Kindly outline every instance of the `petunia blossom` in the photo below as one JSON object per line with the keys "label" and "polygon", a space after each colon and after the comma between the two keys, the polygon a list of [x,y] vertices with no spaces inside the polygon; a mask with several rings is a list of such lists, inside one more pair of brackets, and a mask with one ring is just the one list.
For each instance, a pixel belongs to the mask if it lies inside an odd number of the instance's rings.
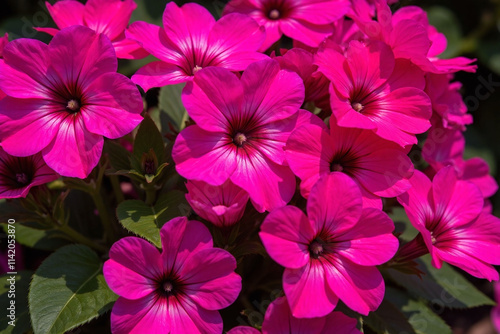
{"label": "petunia blossom", "polygon": [[[333,332],[337,334],[360,334],[361,332],[356,328],[357,320],[348,317],[340,312],[333,312],[324,317],[314,318],[306,318],[300,319],[293,316],[286,297],[279,297],[270,304],[266,311],[264,320],[262,326],[262,334],[330,334]],[[239,326],[229,331],[228,334],[260,334],[261,332],[254,328],[246,326]]]}
{"label": "petunia blossom", "polygon": [[432,259],[432,265],[437,268],[441,268],[443,261],[458,267],[476,277],[490,280],[499,280],[499,275],[497,271],[492,265],[500,265],[500,219],[490,214],[482,212],[484,200],[480,191],[473,183],[456,179],[457,175],[453,167],[445,167],[438,172],[431,181],[423,173],[416,171],[410,181],[412,185],[408,192],[398,197],[398,201],[402,204],[412,224],[420,233],[414,241],[405,245],[405,248],[415,247],[413,254],[430,252]]}
{"label": "petunia blossom", "polygon": [[169,2],[166,6],[163,16],[163,28],[142,21],[133,23],[127,31],[127,37],[137,41],[151,54],[159,59],[142,67],[132,76],[132,80],[146,90],[151,88],[184,82],[192,80],[193,75],[202,68],[212,66],[223,67],[233,71],[242,71],[252,62],[267,58],[267,56],[257,51],[264,41],[265,32],[254,20],[243,14],[233,14],[225,16],[216,22],[207,9],[195,3],[188,3],[179,8],[174,2]]}
{"label": "petunia blossom", "polygon": [[40,153],[33,156],[23,157],[15,157],[8,154],[0,147],[0,198],[13,198],[26,197],[31,188],[35,186],[40,185],[56,180],[59,176],[51,169],[44,162]]}
{"label": "petunia blossom", "polygon": [[260,25],[265,27],[266,31],[266,39],[260,50],[264,51],[277,41],[284,35],[313,47],[317,47],[325,37],[329,36],[333,31],[333,23],[347,13],[350,8],[350,1],[344,0],[304,0],[300,1],[292,0],[231,0],[224,9],[223,15],[236,12],[248,15],[256,20]]}
{"label": "petunia blossom", "polygon": [[137,6],[134,0],[87,0],[85,5],[76,0],[66,0],[62,1],[58,1],[53,5],[46,1],[47,9],[59,29],[39,27],[33,28],[38,31],[47,33],[53,36],[61,29],[75,25],[81,25],[89,27],[98,33],[103,33],[110,39],[112,43],[118,58],[129,59],[138,59],[146,57],[148,54],[136,41],[126,38],[125,32],[133,12]]}
{"label": "petunia blossom", "polygon": [[168,221],[160,230],[162,248],[161,252],[154,246],[143,239],[136,237],[126,237],[116,242],[111,248],[109,254],[110,259],[105,262],[103,271],[106,282],[113,291],[120,296],[114,305],[111,314],[111,331],[115,334],[169,333],[174,334],[221,334],[223,329],[222,319],[218,311],[233,303],[241,290],[241,277],[235,273],[236,261],[230,253],[222,249],[214,248],[210,232],[201,222],[189,221],[184,216]]}
{"label": "petunia blossom", "polygon": [[425,172],[429,177],[433,178],[438,171],[447,166],[453,166],[457,174],[458,179],[474,183],[479,189],[485,198],[491,197],[498,189],[498,185],[496,181],[490,174],[490,170],[487,162],[477,156],[466,160],[463,157],[465,149],[465,138],[460,130],[452,130],[443,128],[441,122],[436,122],[430,130],[422,150],[422,156],[429,165]]}
{"label": "petunia blossom", "polygon": [[312,189],[307,204],[307,217],[298,207],[288,206],[275,210],[268,215],[261,226],[260,238],[271,258],[284,267],[283,286],[293,316],[299,318],[309,318],[325,316],[333,311],[339,299],[356,312],[366,315],[378,308],[384,296],[385,286],[382,276],[375,266],[385,263],[393,257],[398,248],[398,240],[392,233],[394,225],[389,217],[381,210],[362,207],[361,192],[355,182],[343,173],[336,172],[321,177]]}
{"label": "petunia blossom", "polygon": [[312,187],[321,176],[333,172],[341,172],[353,178],[360,185],[363,196],[364,206],[371,206],[382,209],[382,203],[379,197],[396,197],[410,188],[409,178],[413,175],[413,164],[407,155],[407,151],[395,143],[382,139],[369,130],[339,127],[336,123],[335,117],[331,116],[330,121],[330,129],[311,124],[307,124],[298,128],[290,135],[285,149],[287,162],[292,170],[302,181],[300,185],[301,193],[304,197],[308,197]]}
{"label": "petunia blossom", "polygon": [[107,37],[83,26],[73,26],[60,30],[48,45],[34,39],[18,39],[11,42],[3,49],[4,60],[0,62],[0,87],[8,96],[0,101],[0,144],[6,152],[14,156],[25,157],[41,152],[44,160],[48,166],[61,175],[71,177],[86,178],[97,164],[102,152],[103,136],[114,139],[121,137],[132,131],[142,120],[141,114],[143,107],[142,98],[136,86],[126,77],[117,73],[117,61],[112,44]]}
{"label": "petunia blossom", "polygon": [[214,186],[202,181],[197,181],[191,180],[186,183],[187,190],[186,199],[196,213],[201,217],[220,227],[233,225],[240,220],[243,215],[249,196],[245,191],[228,180],[223,184],[219,186]]}
{"label": "petunia blossom", "polygon": [[[7,33],[2,37],[0,37],[0,59],[3,59],[3,50],[5,46],[9,42],[8,38],[8,34]],[[4,98],[6,95],[0,88],[0,100]]]}
{"label": "petunia blossom", "polygon": [[193,81],[187,84],[181,96],[188,114],[197,124],[186,128],[177,136],[172,153],[179,174],[189,180],[199,180],[214,185],[220,185],[229,180],[246,191],[256,209],[261,212],[283,206],[292,198],[296,187],[295,177],[285,161],[285,153],[283,149],[290,133],[298,126],[311,121],[312,113],[299,109],[304,100],[304,86],[300,77],[295,73],[280,69],[276,60],[268,59],[251,64],[239,79],[236,75],[223,68],[212,67],[204,69],[197,73]]}
{"label": "petunia blossom", "polygon": [[429,98],[423,91],[425,84],[424,73],[408,61],[403,59],[395,60],[391,49],[383,43],[375,41],[364,43],[357,41],[351,41],[345,51],[330,40],[326,40],[316,55],[315,62],[319,67],[319,71],[323,73],[331,82],[330,89],[330,99],[332,111],[338,122],[338,126],[372,130],[380,137],[394,142],[402,146],[417,144],[416,134],[423,133],[430,127],[430,118],[432,113],[431,104]]}

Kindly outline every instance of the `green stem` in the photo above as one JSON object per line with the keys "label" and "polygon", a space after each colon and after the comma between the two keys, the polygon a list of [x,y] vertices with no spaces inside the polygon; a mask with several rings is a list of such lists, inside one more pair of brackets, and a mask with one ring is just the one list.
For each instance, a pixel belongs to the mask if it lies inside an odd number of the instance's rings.
{"label": "green stem", "polygon": [[91,194],[92,198],[97,209],[104,229],[104,239],[111,242],[113,234],[113,228],[111,220],[109,214],[99,190],[95,189]]}
{"label": "green stem", "polygon": [[121,189],[119,179],[117,175],[111,175],[107,176],[109,177],[116,199],[117,203],[118,204],[124,201],[125,200],[124,195]]}
{"label": "green stem", "polygon": [[155,203],[156,199],[156,194],[157,190],[156,190],[153,185],[152,187],[148,187],[145,189],[146,195],[146,199],[145,201],[147,205],[152,205]]}
{"label": "green stem", "polygon": [[93,249],[103,253],[104,253],[108,250],[106,248],[94,242],[81,234],[69,226],[67,225],[62,225],[57,227],[57,229],[65,234],[74,241],[81,244],[88,246]]}

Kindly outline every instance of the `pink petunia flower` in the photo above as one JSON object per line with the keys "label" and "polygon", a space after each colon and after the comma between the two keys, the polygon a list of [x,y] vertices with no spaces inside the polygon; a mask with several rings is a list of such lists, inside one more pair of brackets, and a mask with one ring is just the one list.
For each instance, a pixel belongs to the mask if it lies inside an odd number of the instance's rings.
{"label": "pink petunia flower", "polygon": [[466,160],[462,159],[465,149],[465,140],[461,130],[451,130],[444,128],[438,123],[431,128],[422,150],[422,156],[430,166],[425,172],[429,177],[433,178],[438,171],[447,166],[453,166],[457,174],[458,179],[474,183],[479,189],[485,198],[491,197],[498,189],[498,185],[494,178],[490,175],[490,171],[487,162],[480,158],[476,157]]}
{"label": "pink petunia flower", "polygon": [[389,45],[393,51],[395,58],[400,58],[407,59],[418,66],[423,70],[427,72],[438,73],[453,73],[459,71],[475,72],[477,66],[471,64],[476,60],[463,57],[458,57],[450,59],[439,59],[438,56],[446,49],[447,41],[445,35],[438,32],[436,28],[429,24],[426,12],[422,8],[415,6],[407,6],[403,7],[392,14],[390,8],[385,0],[374,0],[377,14],[377,21],[373,20],[366,15],[367,11],[363,0],[353,2],[354,14],[352,17],[363,32],[367,34],[370,38],[382,41]]}
{"label": "pink petunia flower", "polygon": [[413,175],[413,164],[407,155],[407,151],[395,143],[382,139],[369,130],[338,127],[333,115],[330,119],[330,129],[310,124],[304,125],[292,132],[289,138],[285,149],[287,162],[292,170],[302,181],[300,187],[302,195],[307,198],[316,181],[323,175],[333,172],[342,172],[354,179],[360,187],[365,207],[370,206],[382,209],[382,202],[380,197],[394,197],[401,194],[410,188],[409,178]]}
{"label": "pink petunia flower", "polygon": [[330,109],[328,86],[329,88],[329,81],[323,74],[317,71],[317,66],[313,64],[313,54],[305,50],[298,48],[293,48],[290,50],[282,49],[281,52],[282,56],[273,57],[279,62],[281,68],[295,72],[302,78],[305,86],[305,97],[304,102],[314,102],[317,107],[323,109]]}
{"label": "pink petunia flower", "polygon": [[275,210],[268,215],[261,226],[260,237],[270,257],[284,267],[283,286],[293,316],[299,318],[322,317],[332,312],[340,298],[349,307],[355,311],[365,315],[377,309],[383,299],[385,288],[383,277],[375,266],[386,262],[392,258],[398,249],[398,240],[392,234],[394,226],[390,218],[381,210],[363,207],[359,188],[351,178],[344,174],[336,172],[321,177],[312,189],[307,204],[307,217],[298,207],[288,206]]}
{"label": "pink petunia flower", "polygon": [[44,162],[40,153],[33,156],[23,157],[15,157],[8,154],[0,147],[0,198],[13,198],[26,197],[30,189],[35,186],[44,184],[56,180],[59,176],[51,169]]}
{"label": "pink petunia flower", "polygon": [[51,16],[59,29],[51,28],[35,27],[36,31],[44,32],[54,36],[61,29],[75,25],[81,25],[86,26],[94,30],[95,32],[104,34],[110,39],[112,43],[118,58],[129,59],[138,59],[146,57],[148,54],[136,41],[125,38],[125,32],[133,12],[137,6],[134,0],[87,0],[85,5],[78,1],[74,0],[57,1],[53,6],[47,1],[46,6]]}
{"label": "pink petunia flower", "polygon": [[416,254],[420,248],[431,253],[433,266],[440,269],[443,261],[458,267],[476,277],[490,280],[498,280],[500,275],[492,265],[500,265],[500,219],[490,214],[482,212],[484,200],[480,191],[473,183],[459,180],[455,171],[452,167],[445,167],[436,174],[432,182],[422,172],[416,171],[410,181],[412,186],[408,192],[398,197],[398,201],[402,204],[412,224],[421,234],[404,248],[414,247]]}
{"label": "pink petunia flower", "polygon": [[219,186],[214,186],[202,181],[195,181],[191,180],[186,183],[187,190],[186,199],[196,213],[201,217],[220,227],[229,226],[234,224],[240,220],[243,215],[249,196],[245,191],[228,180],[223,184]]}
{"label": "pink petunia flower", "polygon": [[426,76],[426,86],[425,91],[431,100],[434,114],[434,117],[438,118],[441,122],[443,127],[450,129],[457,129],[465,132],[466,126],[473,123],[472,115],[467,113],[467,107],[465,104],[459,91],[462,86],[460,82],[450,82],[453,78],[453,76],[449,74],[438,74],[428,73]]}
{"label": "pink petunia flower", "polygon": [[430,126],[430,118],[432,113],[431,104],[429,98],[423,91],[425,84],[423,72],[406,60],[395,60],[391,50],[388,46],[380,42],[373,41],[366,44],[358,41],[351,41],[345,52],[328,39],[317,53],[315,61],[320,70],[331,82],[330,89],[331,107],[339,126],[372,130],[379,136],[403,146],[418,143],[415,134],[424,133]]}
{"label": "pink petunia flower", "polygon": [[253,19],[241,14],[233,14],[223,17],[216,22],[207,9],[195,3],[188,3],[179,8],[174,2],[169,2],[166,6],[163,16],[163,28],[144,22],[134,22],[127,31],[127,37],[138,41],[145,49],[159,60],[143,66],[131,79],[145,90],[156,87],[184,82],[192,80],[193,75],[201,69],[210,66],[224,67],[232,71],[242,71],[252,62],[267,58],[264,54],[257,52],[265,37],[265,32]]}
{"label": "pink petunia flower", "polygon": [[[5,46],[6,46],[9,41],[7,32],[3,37],[0,37],[0,59],[3,59],[3,50]],[[0,100],[4,98],[6,95],[0,88]]]}
{"label": "pink petunia flower", "polygon": [[231,0],[224,9],[223,15],[236,12],[248,15],[256,20],[260,25],[265,27],[266,31],[266,39],[260,50],[264,51],[271,46],[274,42],[278,41],[283,34],[291,38],[313,47],[317,47],[323,40],[326,37],[333,33],[333,23],[347,13],[350,7],[350,1],[344,0],[303,0],[299,1],[295,0]]}
{"label": "pink petunia flower", "polygon": [[[333,312],[324,317],[316,318],[308,318],[300,319],[293,316],[290,309],[286,297],[279,297],[270,304],[266,311],[265,317],[262,326],[262,334],[287,334],[291,333],[298,334],[358,334],[362,333],[356,327],[357,321],[344,315],[342,312]],[[246,326],[240,326],[229,331],[228,334],[260,334],[259,330]]]}
{"label": "pink petunia flower", "polygon": [[118,138],[132,131],[140,123],[143,104],[138,88],[126,77],[117,73],[117,61],[112,44],[107,37],[82,26],[74,26],[60,30],[48,45],[36,40],[28,39],[20,39],[10,42],[4,49],[4,61],[0,61],[0,87],[8,96],[0,101],[0,144],[8,154],[21,157],[33,155],[40,152],[48,166],[63,176],[86,178],[97,164],[101,155],[103,144],[103,136],[110,138]]}
{"label": "pink petunia flower", "polygon": [[186,128],[177,136],[172,153],[178,173],[189,180],[199,180],[214,185],[221,185],[229,179],[248,193],[253,204],[258,211],[269,211],[287,204],[293,196],[296,186],[295,176],[286,164],[283,148],[291,132],[297,127],[307,122],[311,122],[312,113],[299,109],[304,99],[304,88],[301,78],[295,73],[279,69],[278,62],[268,59],[251,64],[239,79],[236,75],[225,69],[214,67],[204,69],[197,73],[193,81],[187,84],[182,94],[182,99],[188,114],[197,124]]}
{"label": "pink petunia flower", "polygon": [[162,252],[145,240],[135,237],[125,237],[114,244],[109,251],[110,259],[105,262],[103,270],[106,281],[110,288],[120,296],[113,307],[111,315],[111,329],[113,333],[141,334],[145,333],[198,334],[213,334],[222,333],[223,325],[219,310],[233,304],[241,289],[241,277],[234,273],[236,261],[232,255],[225,250],[213,247],[212,238],[208,230],[201,222],[189,221],[184,216],[168,221],[161,229]]}

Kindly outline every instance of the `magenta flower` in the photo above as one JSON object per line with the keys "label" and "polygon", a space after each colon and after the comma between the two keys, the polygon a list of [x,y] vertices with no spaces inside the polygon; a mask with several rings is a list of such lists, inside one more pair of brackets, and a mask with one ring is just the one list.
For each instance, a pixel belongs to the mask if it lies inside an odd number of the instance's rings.
{"label": "magenta flower", "polygon": [[460,82],[450,82],[453,78],[453,76],[449,74],[438,74],[428,73],[426,76],[426,86],[425,91],[431,100],[435,119],[439,119],[442,124],[442,126],[448,129],[457,129],[462,131],[466,130],[466,125],[472,124],[473,120],[471,115],[467,113],[467,107],[465,104],[459,91],[462,86]]}
{"label": "magenta flower", "polygon": [[33,156],[23,157],[15,157],[8,154],[0,147],[0,198],[13,198],[26,197],[30,189],[34,186],[41,185],[56,180],[59,176],[45,164],[40,153]]}
{"label": "magenta flower", "polygon": [[344,0],[303,0],[299,1],[293,0],[231,0],[226,6],[223,13],[224,15],[236,12],[248,15],[256,20],[260,25],[265,27],[266,31],[266,39],[260,50],[263,51],[270,47],[274,42],[278,41],[283,34],[291,38],[313,47],[317,47],[325,37],[333,33],[332,23],[347,13],[350,7],[350,1]]}
{"label": "magenta flower", "polygon": [[187,84],[182,94],[182,99],[188,114],[197,124],[188,127],[179,134],[174,145],[172,154],[178,173],[189,180],[199,180],[214,185],[221,185],[229,179],[248,193],[253,204],[258,211],[270,211],[278,207],[286,205],[293,195],[296,187],[295,177],[286,164],[283,148],[291,132],[297,127],[311,121],[312,113],[299,109],[304,99],[304,86],[299,76],[295,73],[280,69],[276,61],[269,59],[251,64],[239,79],[236,75],[225,69],[212,67],[199,71],[193,81]]}
{"label": "magenta flower", "polygon": [[114,244],[109,252],[110,259],[105,262],[103,272],[107,283],[112,290],[120,296],[113,307],[111,317],[111,329],[114,334],[131,333],[212,334],[222,333],[223,325],[219,310],[233,304],[241,289],[241,277],[234,273],[236,261],[232,255],[225,250],[213,247],[212,238],[208,230],[201,222],[189,221],[184,216],[168,221],[161,229],[162,252],[145,240],[135,237],[125,237]]}
{"label": "magenta flower", "polygon": [[148,54],[138,43],[125,37],[125,32],[132,14],[138,5],[132,0],[87,0],[85,5],[78,1],[74,0],[59,1],[52,5],[46,1],[46,6],[49,12],[59,29],[38,27],[34,28],[38,31],[47,33],[53,36],[61,29],[75,25],[81,25],[86,26],[94,30],[95,32],[104,34],[111,40],[118,58],[131,59],[145,58]]}
{"label": "magenta flower", "polygon": [[281,50],[282,56],[273,58],[279,62],[281,69],[284,69],[296,72],[303,80],[305,87],[305,102],[314,102],[317,107],[321,109],[330,109],[328,86],[329,88],[329,81],[324,75],[317,71],[317,66],[313,64],[313,54],[305,50],[298,48],[294,48],[290,50],[283,49]]}
{"label": "magenta flower", "polygon": [[266,58],[267,56],[257,52],[265,37],[265,33],[253,19],[241,14],[234,14],[226,16],[216,22],[212,15],[203,7],[194,3],[188,3],[179,8],[174,2],[168,2],[163,15],[163,28],[144,22],[134,22],[127,31],[127,37],[138,41],[145,49],[159,60],[143,66],[131,79],[145,90],[152,88],[189,81],[198,70],[210,66],[224,67],[232,71],[242,71],[252,62]]}
{"label": "magenta flower", "polygon": [[[2,37],[0,39],[0,59],[3,59],[3,50],[5,46],[6,46],[9,41],[8,39],[8,35],[7,33]],[[0,88],[0,100],[4,98],[6,95]]]}
{"label": "magenta flower", "polygon": [[394,197],[401,194],[410,188],[409,178],[413,175],[413,164],[407,156],[407,151],[395,143],[382,139],[369,130],[337,127],[335,117],[331,116],[330,121],[330,131],[324,126],[309,124],[304,125],[292,132],[287,142],[286,149],[286,158],[292,171],[302,180],[300,187],[302,195],[307,198],[313,186],[321,176],[333,172],[342,172],[354,179],[360,187],[363,198],[363,207],[371,206],[382,209],[382,203],[380,197]]}
{"label": "magenta flower", "polygon": [[41,152],[46,164],[60,175],[73,177],[86,178],[97,164],[101,155],[103,144],[103,136],[110,138],[118,138],[132,131],[140,123],[143,104],[138,88],[126,77],[117,73],[117,61],[113,47],[107,37],[81,25],[63,29],[55,35],[49,45],[30,39],[20,39],[10,42],[4,49],[4,61],[0,61],[0,87],[8,96],[0,101],[0,144],[8,154],[21,157],[28,156]]}
{"label": "magenta flower", "polygon": [[312,189],[307,204],[307,217],[298,207],[288,206],[275,210],[268,215],[261,226],[260,237],[270,257],[284,267],[283,286],[293,316],[299,318],[322,317],[333,311],[339,299],[355,311],[365,315],[377,309],[383,298],[385,290],[384,280],[375,266],[386,262],[391,259],[398,249],[398,240],[392,234],[394,226],[389,217],[382,211],[372,208],[362,208],[361,192],[355,182],[346,175],[337,172],[321,177]]}
{"label": "magenta flower", "polygon": [[420,233],[419,237],[411,245],[429,251],[432,257],[432,264],[437,268],[441,268],[443,260],[464,270],[473,276],[490,280],[498,280],[500,275],[492,265],[500,265],[500,219],[489,214],[482,212],[484,200],[480,190],[473,184],[469,182],[458,180],[456,173],[452,167],[445,167],[436,174],[432,182],[422,172],[416,171],[410,181],[412,185],[408,192],[398,197],[398,201],[402,204],[412,224]]}
{"label": "magenta flower", "polygon": [[466,160],[462,159],[465,149],[465,138],[460,130],[451,130],[443,128],[437,124],[432,127],[429,132],[422,150],[422,157],[430,164],[429,168],[425,171],[428,176],[432,178],[438,171],[447,166],[453,166],[457,174],[458,179],[474,183],[480,190],[484,198],[488,198],[495,194],[498,189],[498,185],[494,178],[490,175],[490,171],[487,162],[480,158],[476,157]]}
{"label": "magenta flower", "polygon": [[351,41],[346,51],[342,51],[339,46],[327,40],[316,56],[316,63],[320,70],[331,82],[330,89],[331,107],[339,126],[372,130],[379,136],[403,146],[418,143],[415,134],[424,133],[430,126],[429,120],[432,113],[431,104],[429,98],[423,91],[425,84],[423,72],[406,60],[395,60],[390,48],[383,43],[374,41],[366,44],[356,41]]}
{"label": "magenta flower", "polygon": [[[356,327],[357,321],[344,315],[342,312],[333,312],[324,317],[316,318],[308,318],[300,319],[293,316],[290,309],[286,297],[279,297],[270,304],[266,311],[265,317],[262,326],[262,334],[330,334],[333,332],[336,334],[358,334],[362,333]],[[229,331],[228,334],[261,334],[257,329],[245,326],[240,326]]]}
{"label": "magenta flower", "polygon": [[228,180],[223,184],[219,186],[214,186],[202,181],[195,181],[191,180],[186,183],[187,190],[186,199],[195,212],[201,217],[220,227],[229,226],[234,224],[240,220],[243,215],[249,196],[245,191]]}

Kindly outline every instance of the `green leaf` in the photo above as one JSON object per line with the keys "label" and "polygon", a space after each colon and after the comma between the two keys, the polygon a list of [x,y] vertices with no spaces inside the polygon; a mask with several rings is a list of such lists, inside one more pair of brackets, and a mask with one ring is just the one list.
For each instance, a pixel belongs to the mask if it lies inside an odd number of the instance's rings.
{"label": "green leaf", "polygon": [[[0,279],[0,307],[3,312],[8,312],[0,318],[0,332],[6,334],[22,334],[31,329],[28,306],[28,293],[30,281],[33,274],[33,271],[20,271],[15,277],[15,296],[11,294],[10,287],[10,282],[6,280],[12,276],[10,275],[3,275]],[[12,319],[7,317],[10,313],[7,308],[11,307],[11,301],[14,301],[15,313],[15,317],[14,326],[8,324]]]}
{"label": "green leaf", "polygon": [[[16,242],[17,242],[28,247],[43,250],[55,250],[69,243],[69,241],[65,238],[61,234],[54,230],[43,230],[37,229],[27,226],[23,224],[15,224],[16,232]],[[7,225],[3,225],[4,231],[8,230],[7,229]]]}
{"label": "green leaf", "polygon": [[426,305],[422,302],[411,299],[408,295],[401,291],[388,287],[384,298],[386,299],[398,307],[408,319],[409,322],[412,326],[417,334],[451,334],[452,332],[450,327],[435,313]]}
{"label": "green leaf", "polygon": [[117,297],[107,286],[102,273],[102,264],[97,254],[87,247],[82,245],[70,245],[59,249],[45,260],[34,274],[29,293],[29,307],[34,334],[63,333],[83,324],[107,312],[112,306]]}
{"label": "green leaf", "polygon": [[132,168],[138,171],[144,172],[141,162],[144,154],[148,154],[152,148],[159,164],[164,163],[165,161],[165,148],[162,136],[154,122],[148,115],[146,115],[140,125],[137,132],[134,142],[132,165]]}
{"label": "green leaf", "polygon": [[120,170],[125,170],[130,169],[130,161],[131,153],[121,145],[115,142],[109,140],[105,140],[104,147],[104,153],[108,154],[112,168],[117,171]]}
{"label": "green leaf", "polygon": [[408,334],[415,334],[415,331],[399,308],[390,302],[384,299],[377,310],[369,313],[369,315],[363,318],[364,323],[377,333],[382,334],[399,334],[403,333]]}
{"label": "green leaf", "polygon": [[183,105],[181,98],[181,93],[185,85],[183,82],[182,84],[172,85],[168,85],[161,88],[159,94],[159,107],[161,112],[159,116],[162,127],[162,131],[166,132],[170,130],[169,124],[173,125],[176,131],[181,131],[185,127],[185,123],[188,119],[188,115]]}
{"label": "green leaf", "polygon": [[131,232],[144,238],[151,242],[160,249],[161,245],[159,231],[163,225],[172,218],[185,215],[183,209],[186,204],[184,194],[180,191],[175,190],[161,195],[154,206],[150,206],[139,200],[128,200],[119,204],[116,211],[118,219],[125,228]]}
{"label": "green leaf", "polygon": [[429,254],[415,261],[419,264],[418,268],[424,273],[421,279],[414,275],[407,275],[393,269],[388,269],[387,272],[394,282],[407,289],[410,294],[418,298],[422,298],[431,302],[439,307],[454,308],[468,308],[486,305],[496,305],[493,301],[481,292],[472,284],[449,265],[444,262],[441,269],[434,268],[431,264],[431,258]]}

